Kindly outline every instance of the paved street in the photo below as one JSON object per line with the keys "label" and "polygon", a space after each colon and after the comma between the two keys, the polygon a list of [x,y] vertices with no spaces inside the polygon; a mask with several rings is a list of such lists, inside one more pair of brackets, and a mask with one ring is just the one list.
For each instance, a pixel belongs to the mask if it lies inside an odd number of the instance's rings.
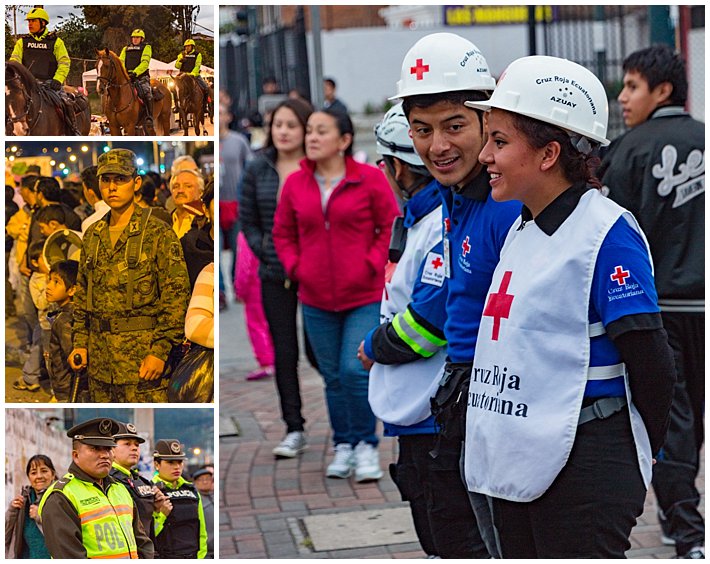
{"label": "paved street", "polygon": [[[299,459],[275,461],[271,451],[282,437],[284,430],[281,422],[273,378],[248,383],[244,376],[256,366],[244,327],[242,307],[233,303],[220,316],[220,458],[219,462],[220,492],[219,517],[221,558],[420,558],[424,556],[417,542],[410,542],[411,530],[398,523],[387,531],[380,530],[362,535],[369,522],[379,519],[385,522],[407,516],[406,504],[401,502],[395,486],[388,476],[376,483],[358,484],[351,480],[326,479],[324,469],[330,457],[330,434],[320,376],[310,367],[302,353],[301,370],[302,394],[309,448]],[[671,558],[675,550],[661,544],[653,497],[649,493],[644,512],[632,534],[629,558]],[[396,458],[396,440],[384,438],[379,447],[383,469]],[[700,486],[704,493],[704,476]]]}

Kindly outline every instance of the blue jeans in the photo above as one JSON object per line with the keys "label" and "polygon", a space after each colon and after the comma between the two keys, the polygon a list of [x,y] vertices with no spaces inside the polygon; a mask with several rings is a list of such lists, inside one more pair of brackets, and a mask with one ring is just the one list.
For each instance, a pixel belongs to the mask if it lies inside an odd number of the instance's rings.
{"label": "blue jeans", "polygon": [[326,386],[326,399],[333,435],[334,445],[346,443],[356,446],[361,440],[375,446],[379,443],[375,432],[376,420],[368,401],[368,386],[369,376],[356,357],[359,345],[369,330],[378,324],[380,303],[374,303],[341,312],[331,312],[309,306],[303,305],[303,313],[306,330]]}

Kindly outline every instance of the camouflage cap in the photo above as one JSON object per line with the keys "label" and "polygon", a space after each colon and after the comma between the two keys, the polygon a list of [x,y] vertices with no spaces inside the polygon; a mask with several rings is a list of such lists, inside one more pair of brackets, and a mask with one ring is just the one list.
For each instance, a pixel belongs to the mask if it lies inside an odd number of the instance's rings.
{"label": "camouflage cap", "polygon": [[116,440],[121,439],[135,439],[140,443],[144,443],[145,439],[139,435],[138,435],[136,427],[131,423],[124,423],[119,421],[118,423],[119,429],[113,438]]}
{"label": "camouflage cap", "polygon": [[131,176],[137,171],[135,154],[131,150],[119,148],[120,149],[113,149],[99,156],[97,174],[98,176],[107,173],[121,174]]}
{"label": "camouflage cap", "polygon": [[67,437],[85,444],[96,446],[115,447],[116,445],[113,435],[118,432],[119,428],[118,422],[110,418],[103,417],[89,420],[78,424],[74,426],[67,431]]}
{"label": "camouflage cap", "polygon": [[154,453],[154,460],[184,460],[186,456],[182,449],[182,446],[179,440],[175,439],[162,439],[157,441]]}

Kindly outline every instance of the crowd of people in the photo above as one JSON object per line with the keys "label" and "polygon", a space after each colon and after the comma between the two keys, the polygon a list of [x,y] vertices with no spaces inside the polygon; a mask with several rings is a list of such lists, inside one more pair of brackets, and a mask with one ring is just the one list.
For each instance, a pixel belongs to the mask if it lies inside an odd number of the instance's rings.
{"label": "crowd of people", "polygon": [[673,543],[680,558],[704,558],[704,524],[696,482],[703,439],[704,371],[704,126],[686,113],[687,81],[683,60],[669,46],[655,46],[633,53],[624,62],[624,85],[618,98],[628,132],[609,144],[607,92],[601,82],[584,66],[557,57],[533,56],[514,60],[496,82],[481,50],[467,39],[449,33],[424,36],[405,55],[391,108],[376,129],[378,168],[352,159],[354,129],[346,109],[334,98],[335,82],[323,84],[330,97],[323,108],[315,108],[295,92],[269,110],[261,137],[255,127],[250,139],[229,129],[229,99],[223,92],[220,130],[224,207],[230,210],[229,223],[221,225],[226,247],[237,250],[235,281],[259,368],[247,376],[250,381],[274,375],[286,435],[272,451],[276,458],[295,458],[307,449],[306,423],[299,390],[297,312],[300,306],[309,359],[323,377],[332,435],[332,460],[324,470],[327,477],[369,482],[382,477],[377,451],[376,418],[383,420],[385,435],[399,437],[399,458],[390,473],[411,510],[419,541],[430,558],[564,558],[623,557],[650,484],[655,489],[665,542]]}
{"label": "crowd of people", "polygon": [[66,432],[72,443],[72,460],[65,475],[59,477],[51,459],[43,454],[35,454],[27,462],[26,472],[29,483],[11,500],[6,513],[5,557],[9,559],[74,558],[214,558],[214,467],[205,464],[186,475],[185,461],[186,455],[178,439],[160,439],[155,441],[152,455],[154,471],[148,478],[137,470],[141,445],[145,440],[132,423],[105,418],[97,418],[76,425]]}
{"label": "crowd of people", "polygon": [[[192,156],[176,157],[167,179],[154,172],[139,175],[135,154],[127,149],[113,149],[100,155],[97,164],[82,170],[78,182],[61,182],[55,177],[41,175],[38,165],[29,166],[15,186],[6,184],[6,199],[17,200],[16,206],[6,206],[6,287],[9,301],[21,325],[21,349],[26,353],[21,376],[12,385],[15,390],[26,393],[27,402],[46,380],[54,402],[168,402],[169,383],[179,381],[194,390],[192,379],[200,377],[200,399],[175,389],[172,401],[212,401],[213,377],[214,319],[213,303],[214,189],[212,180],[204,176]],[[199,353],[200,363],[191,358]]]}

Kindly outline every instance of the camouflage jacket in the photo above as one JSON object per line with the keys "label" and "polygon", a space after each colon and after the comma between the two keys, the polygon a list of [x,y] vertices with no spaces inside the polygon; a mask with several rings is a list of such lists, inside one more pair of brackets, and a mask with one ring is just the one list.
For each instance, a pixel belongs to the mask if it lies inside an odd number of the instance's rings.
{"label": "camouflage jacket", "polygon": [[[84,235],[75,297],[73,346],[77,348],[87,348],[92,356],[92,343],[104,336],[121,349],[125,345],[128,350],[107,350],[111,357],[118,358],[129,356],[143,358],[149,353],[165,361],[173,344],[179,343],[183,336],[186,311],[190,296],[189,278],[180,243],[171,228],[158,218],[150,216],[143,229],[141,218],[148,210],[136,206],[129,222],[113,248],[108,234],[110,213],[89,227]],[[153,327],[149,329],[114,331],[111,325],[137,319],[154,318]],[[129,283],[129,236],[141,238],[140,254],[133,269],[132,292]],[[111,358],[97,359],[112,364]],[[112,334],[120,339],[108,339]]]}

